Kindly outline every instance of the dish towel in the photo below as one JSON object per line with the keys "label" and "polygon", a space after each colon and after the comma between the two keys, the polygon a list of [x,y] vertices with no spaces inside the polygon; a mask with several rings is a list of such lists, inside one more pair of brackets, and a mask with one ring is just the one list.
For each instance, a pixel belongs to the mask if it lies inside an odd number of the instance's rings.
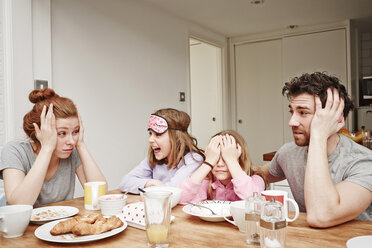
{"label": "dish towel", "polygon": [[[144,203],[142,202],[136,202],[134,203],[128,204],[124,206],[122,212],[124,220],[129,224],[127,225],[144,230],[146,229],[145,216]],[[172,216],[170,218],[170,222],[172,222],[175,218],[176,217]]]}

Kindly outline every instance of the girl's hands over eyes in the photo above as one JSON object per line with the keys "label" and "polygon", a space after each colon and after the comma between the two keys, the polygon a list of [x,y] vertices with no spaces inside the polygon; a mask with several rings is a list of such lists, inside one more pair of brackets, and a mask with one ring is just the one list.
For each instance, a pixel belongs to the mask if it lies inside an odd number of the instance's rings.
{"label": "girl's hands over eyes", "polygon": [[210,141],[205,150],[205,156],[206,156],[205,160],[214,166],[217,162],[219,160],[221,151],[220,146],[221,141],[222,137],[218,135],[218,136],[213,137]]}
{"label": "girl's hands over eyes", "polygon": [[221,153],[222,157],[225,162],[225,163],[230,164],[229,162],[234,161],[238,161],[239,158],[241,154],[241,148],[239,144],[237,144],[234,137],[228,134],[222,136],[221,142],[220,147],[221,145]]}
{"label": "girl's hands over eyes", "polygon": [[54,151],[55,148],[57,143],[57,136],[56,123],[55,116],[53,112],[53,104],[50,104],[48,111],[46,111],[46,106],[44,105],[40,118],[40,129],[39,127],[36,123],[32,123],[35,129],[36,134],[36,138],[40,141],[41,145],[42,148],[46,148],[50,150],[50,151]]}

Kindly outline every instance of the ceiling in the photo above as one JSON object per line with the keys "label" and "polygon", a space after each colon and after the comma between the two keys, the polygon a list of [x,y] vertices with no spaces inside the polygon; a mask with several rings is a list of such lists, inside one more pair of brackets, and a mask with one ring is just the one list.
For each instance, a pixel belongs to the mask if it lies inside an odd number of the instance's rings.
{"label": "ceiling", "polygon": [[143,0],[154,6],[182,18],[214,31],[228,37],[232,37],[255,33],[267,32],[271,31],[284,29],[289,25],[296,25],[300,26],[322,24],[343,21],[347,19],[356,20],[356,22],[361,28],[372,30],[372,0],[264,0],[263,4],[257,5],[251,4],[251,0]]}

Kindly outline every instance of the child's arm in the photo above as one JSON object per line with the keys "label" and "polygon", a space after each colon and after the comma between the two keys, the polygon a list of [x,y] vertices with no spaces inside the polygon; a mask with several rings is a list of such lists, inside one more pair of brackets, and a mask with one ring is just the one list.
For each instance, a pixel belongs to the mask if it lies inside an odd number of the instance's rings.
{"label": "child's arm", "polygon": [[202,156],[196,153],[189,153],[184,156],[185,164],[182,163],[182,159],[178,166],[177,170],[173,176],[171,177],[169,181],[165,181],[163,185],[177,187],[178,184],[197,170],[200,166],[203,160]]}
{"label": "child's arm", "polygon": [[208,179],[202,180],[204,181],[200,184],[196,184],[191,181],[189,177],[185,179],[177,186],[182,189],[182,193],[181,198],[179,204],[184,205],[186,205],[188,201],[189,202],[196,202],[203,201],[207,199],[207,193],[208,189],[209,181]]}
{"label": "child's arm", "polygon": [[260,176],[256,175],[248,176],[248,175],[244,173],[239,176],[231,180],[234,186],[234,191],[237,196],[241,199],[243,200],[250,196],[255,192],[261,193],[265,188],[265,184],[263,179]]}
{"label": "child's arm", "polygon": [[212,166],[213,166],[218,162],[220,155],[220,146],[221,136],[216,136],[212,138],[210,142],[206,148],[205,153],[206,157],[205,161],[190,177],[191,182],[196,183],[194,184],[199,184],[205,179],[209,172],[213,169]]}
{"label": "child's arm", "polygon": [[147,182],[153,178],[153,171],[151,167],[148,162],[148,158],[145,158],[138,166],[131,170],[128,174],[123,177],[120,183],[119,188],[122,192],[127,191],[131,193],[138,194],[139,194],[139,192],[138,188],[144,188]]}

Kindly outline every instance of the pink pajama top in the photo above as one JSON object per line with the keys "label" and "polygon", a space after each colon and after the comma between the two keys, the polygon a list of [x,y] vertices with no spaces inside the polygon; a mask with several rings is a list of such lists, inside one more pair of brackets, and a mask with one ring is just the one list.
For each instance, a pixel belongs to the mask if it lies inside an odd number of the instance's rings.
{"label": "pink pajama top", "polygon": [[[212,190],[215,194],[215,199],[218,200],[234,201],[243,200],[250,196],[255,192],[261,193],[265,189],[265,185],[264,181],[261,177],[257,175],[249,176],[243,172],[239,177],[232,179],[225,187],[218,179],[212,183]],[[204,179],[201,184],[196,184],[191,181],[189,176],[177,186],[183,190],[181,198],[179,204],[187,205],[187,201],[194,202],[204,201],[208,199],[208,195],[209,179]]]}

